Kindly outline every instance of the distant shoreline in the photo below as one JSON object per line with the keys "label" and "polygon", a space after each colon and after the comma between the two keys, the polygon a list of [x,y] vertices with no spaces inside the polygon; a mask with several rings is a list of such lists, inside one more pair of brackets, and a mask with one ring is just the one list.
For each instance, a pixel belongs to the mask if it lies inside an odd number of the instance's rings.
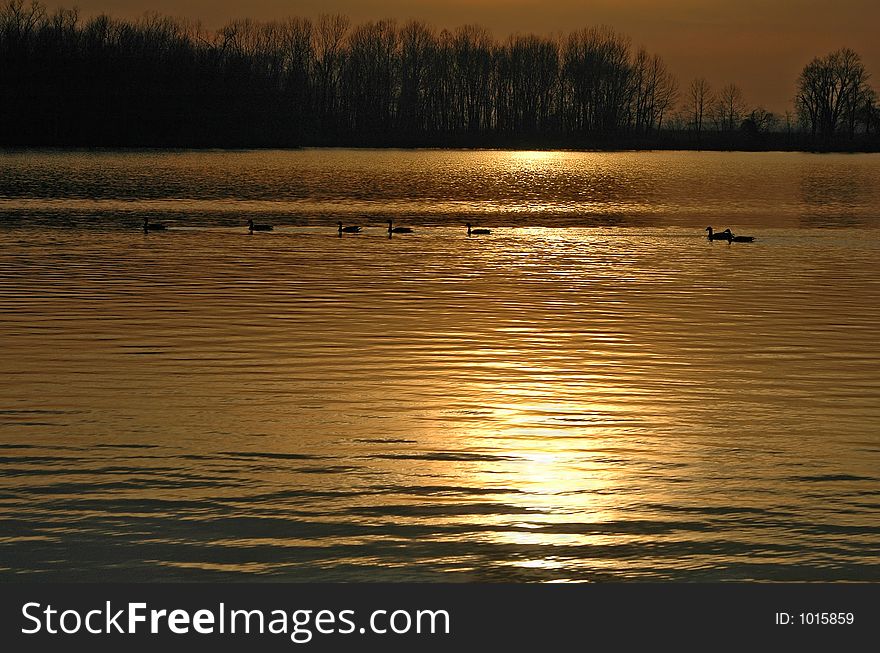
{"label": "distant shoreline", "polygon": [[718,152],[741,153],[770,153],[774,152],[820,154],[880,154],[880,143],[861,143],[854,147],[848,147],[843,144],[822,148],[787,145],[777,142],[761,145],[708,144],[698,147],[676,141],[632,144],[607,144],[577,145],[562,143],[551,144],[528,142],[500,144],[492,143],[464,144],[460,143],[440,144],[419,143],[403,144],[352,143],[312,144],[197,144],[163,145],[112,143],[92,144],[72,143],[68,144],[32,143],[0,144],[0,152],[27,151],[157,151],[163,152],[192,151],[304,150],[309,149],[395,150],[412,151],[416,150],[505,151],[630,152]]}

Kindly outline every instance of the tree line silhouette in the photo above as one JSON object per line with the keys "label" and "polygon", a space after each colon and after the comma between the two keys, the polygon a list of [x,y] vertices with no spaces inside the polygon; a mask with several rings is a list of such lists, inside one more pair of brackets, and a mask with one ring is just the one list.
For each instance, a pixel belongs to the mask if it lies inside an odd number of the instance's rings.
{"label": "tree line silhouette", "polygon": [[740,87],[730,83],[715,93],[704,79],[694,80],[683,94],[663,59],[607,27],[585,28],[557,38],[517,34],[499,42],[484,28],[472,25],[439,31],[420,21],[379,20],[353,25],[345,15],[321,15],[314,21],[298,17],[265,23],[238,19],[213,32],[196,23],[152,14],[133,22],[102,15],[82,20],[75,9],[59,9],[50,13],[42,4],[9,0],[0,9],[0,145],[209,147],[326,145],[417,146],[664,147],[806,147],[877,143],[879,129],[876,93],[867,85],[868,76],[856,53],[845,49],[809,63],[801,74],[795,112],[783,119],[759,107],[747,112]]}

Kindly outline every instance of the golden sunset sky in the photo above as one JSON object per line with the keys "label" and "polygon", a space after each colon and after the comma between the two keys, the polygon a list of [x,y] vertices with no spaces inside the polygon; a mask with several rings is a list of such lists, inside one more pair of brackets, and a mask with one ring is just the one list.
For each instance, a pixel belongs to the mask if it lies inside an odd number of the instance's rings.
{"label": "golden sunset sky", "polygon": [[813,57],[847,45],[859,52],[873,77],[872,86],[880,85],[880,0],[643,0],[252,0],[246,3],[223,0],[74,0],[46,3],[51,7],[76,5],[85,16],[103,12],[116,17],[135,18],[149,11],[201,20],[205,27],[217,28],[230,19],[247,17],[263,20],[293,16],[315,17],[320,13],[346,13],[356,22],[378,18],[422,19],[438,27],[453,27],[469,23],[480,23],[502,38],[517,31],[550,34],[603,23],[630,36],[634,42],[662,55],[676,75],[683,90],[694,76],[705,76],[716,87],[732,81],[742,88],[749,106],[762,105],[779,113],[789,108],[798,72]]}

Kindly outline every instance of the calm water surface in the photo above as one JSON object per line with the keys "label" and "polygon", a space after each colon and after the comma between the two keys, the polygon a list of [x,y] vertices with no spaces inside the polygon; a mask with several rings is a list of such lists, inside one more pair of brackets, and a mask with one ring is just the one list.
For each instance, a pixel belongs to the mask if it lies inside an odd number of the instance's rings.
{"label": "calm water surface", "polygon": [[[316,151],[315,152],[5,152],[0,161],[0,579],[57,580],[512,580],[517,581],[880,580],[880,155]],[[709,243],[705,225],[759,237],[754,244]],[[242,225],[250,217],[277,225],[274,232],[248,235]],[[138,228],[145,215],[170,225],[168,232],[145,234]],[[388,239],[383,223],[390,218],[416,232]],[[365,226],[361,235],[336,237],[336,220]],[[465,220],[492,228],[491,236],[466,237]]]}

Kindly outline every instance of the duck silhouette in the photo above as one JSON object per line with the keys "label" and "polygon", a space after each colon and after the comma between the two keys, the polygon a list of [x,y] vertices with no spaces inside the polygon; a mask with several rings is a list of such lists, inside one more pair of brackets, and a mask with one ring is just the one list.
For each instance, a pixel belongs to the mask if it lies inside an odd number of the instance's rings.
{"label": "duck silhouette", "polygon": [[255,231],[272,231],[274,226],[266,224],[255,224],[253,219],[249,219],[248,222],[249,232],[252,233]]}
{"label": "duck silhouette", "polygon": [[491,230],[483,228],[473,229],[471,223],[466,223],[467,229],[467,236],[476,235],[482,235],[491,234]]}
{"label": "duck silhouette", "polygon": [[393,221],[388,219],[388,234],[390,235],[394,233],[413,233],[413,229],[408,227],[393,227]]}
{"label": "duck silhouette", "polygon": [[722,232],[714,232],[712,227],[708,226],[705,230],[709,233],[707,237],[709,241],[724,240],[730,242],[732,235],[729,228]]}
{"label": "duck silhouette", "polygon": [[162,231],[167,230],[166,224],[158,223],[150,223],[148,217],[144,217],[143,225],[143,229],[146,234],[150,231]]}
{"label": "duck silhouette", "polygon": [[338,233],[340,237],[344,233],[358,233],[362,231],[360,226],[351,225],[347,226],[343,226],[343,224],[341,221],[337,223],[338,225]]}

